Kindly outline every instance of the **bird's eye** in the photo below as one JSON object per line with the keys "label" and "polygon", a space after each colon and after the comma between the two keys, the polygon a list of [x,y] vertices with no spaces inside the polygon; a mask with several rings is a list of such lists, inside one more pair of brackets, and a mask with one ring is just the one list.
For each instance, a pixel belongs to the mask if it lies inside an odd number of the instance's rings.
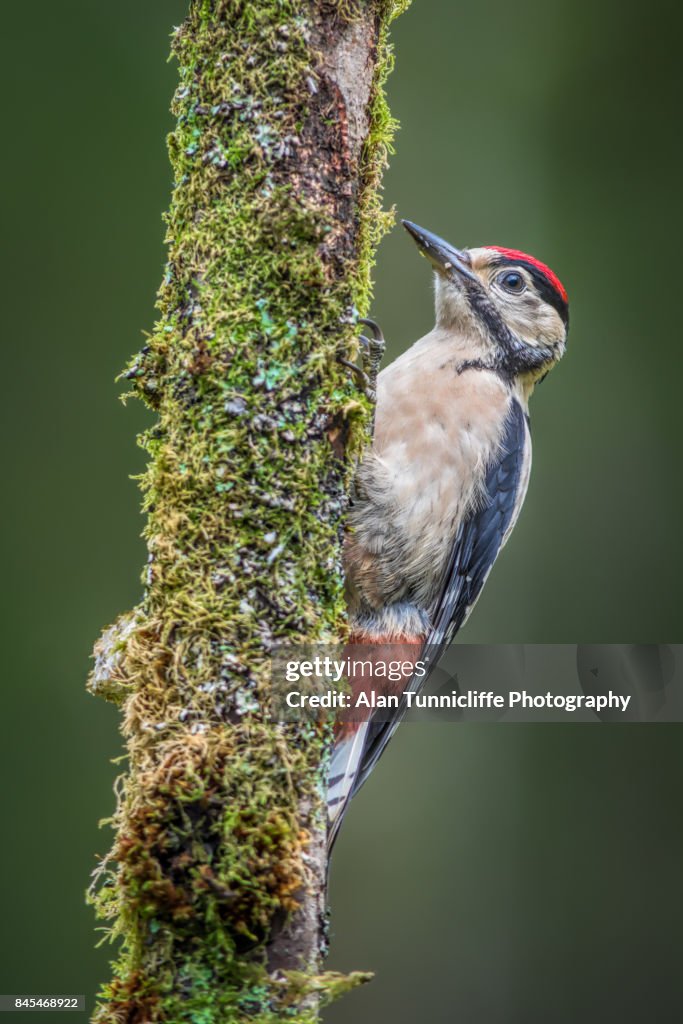
{"label": "bird's eye", "polygon": [[506,271],[497,277],[497,283],[508,292],[515,294],[521,294],[526,288],[526,282],[522,274],[516,271]]}

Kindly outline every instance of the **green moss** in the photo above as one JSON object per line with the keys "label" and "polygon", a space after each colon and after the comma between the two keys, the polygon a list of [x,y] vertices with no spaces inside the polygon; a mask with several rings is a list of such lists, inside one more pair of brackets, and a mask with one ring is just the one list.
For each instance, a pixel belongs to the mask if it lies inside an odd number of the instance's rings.
{"label": "green moss", "polygon": [[[157,424],[141,439],[150,459],[142,482],[149,554],[143,603],[103,637],[90,689],[122,704],[131,766],[120,782],[114,848],[98,872],[96,904],[123,947],[94,1019],[121,1024],[143,1022],[314,1021],[316,1006],[367,977],[299,972],[273,976],[266,970],[263,945],[274,924],[295,909],[305,878],[305,851],[313,831],[321,829],[321,773],[330,734],[303,724],[280,727],[269,721],[269,653],[276,642],[333,642],[345,631],[340,546],[349,475],[369,430],[369,404],[336,357],[357,350],[355,320],[369,308],[372,254],[388,216],[380,213],[379,186],[393,127],[381,89],[392,62],[387,37],[389,21],[405,4],[374,0],[380,28],[370,130],[359,167],[348,170],[356,183],[350,243],[339,256],[340,209],[314,190],[291,185],[298,150],[312,117],[309,82],[316,60],[309,20],[312,6],[302,0],[192,0],[187,21],[174,35],[180,82],[173,105],[178,124],[168,143],[175,181],[167,225],[168,260],[158,298],[159,322],[126,373],[132,391],[157,412]],[[359,8],[352,2],[326,5],[341,17],[354,18]]]}

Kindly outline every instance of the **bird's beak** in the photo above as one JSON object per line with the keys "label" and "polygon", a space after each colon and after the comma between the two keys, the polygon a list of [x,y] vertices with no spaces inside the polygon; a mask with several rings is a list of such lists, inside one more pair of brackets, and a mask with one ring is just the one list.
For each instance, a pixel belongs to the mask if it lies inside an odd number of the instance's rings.
{"label": "bird's beak", "polygon": [[436,270],[451,278],[456,274],[474,281],[479,284],[479,280],[472,270],[470,258],[466,252],[456,249],[436,235],[407,220],[402,220],[403,225],[416,242],[420,250],[429,260]]}

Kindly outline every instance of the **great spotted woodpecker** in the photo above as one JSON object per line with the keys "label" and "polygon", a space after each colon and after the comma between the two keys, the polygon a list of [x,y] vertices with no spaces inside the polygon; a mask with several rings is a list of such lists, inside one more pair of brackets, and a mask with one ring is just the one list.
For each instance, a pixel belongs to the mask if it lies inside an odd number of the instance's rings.
{"label": "great spotted woodpecker", "polygon": [[[432,667],[465,621],[517,519],[527,489],[531,462],[528,402],[532,391],[565,352],[568,326],[568,298],[559,278],[540,261],[519,251],[496,246],[459,250],[409,221],[402,222],[435,270],[436,322],[432,330],[378,374],[374,441],[357,470],[344,553],[351,635],[346,652],[373,649],[379,658],[387,645],[406,644],[412,651],[425,652]],[[390,720],[371,711],[339,724],[328,780],[329,844],[333,843],[348,802],[372,771],[404,714],[405,702],[401,702]],[[397,682],[396,693],[421,687],[424,677]],[[350,677],[352,691],[358,692],[367,682]]]}

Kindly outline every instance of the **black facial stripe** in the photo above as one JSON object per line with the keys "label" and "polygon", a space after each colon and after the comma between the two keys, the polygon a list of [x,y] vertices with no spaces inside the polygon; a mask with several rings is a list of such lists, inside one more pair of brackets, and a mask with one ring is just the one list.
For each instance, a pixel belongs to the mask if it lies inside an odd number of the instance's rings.
{"label": "black facial stripe", "polygon": [[558,312],[564,324],[568,327],[569,317],[568,304],[540,270],[534,265],[526,261],[509,257],[502,256],[495,261],[495,266],[517,266],[522,267],[529,272],[533,280],[536,290],[541,298]]}
{"label": "black facial stripe", "polygon": [[482,287],[468,288],[469,305],[477,317],[486,327],[490,335],[496,338],[502,346],[508,345],[512,337],[508,327],[504,322],[500,314]]}
{"label": "black facial stripe", "polygon": [[497,373],[504,381],[511,382],[518,373],[531,368],[523,365],[528,357],[526,346],[522,346],[508,327],[487,293],[480,286],[468,287],[470,307],[477,317],[485,326],[489,334],[497,342],[498,352],[489,360],[481,361],[477,360],[467,361],[456,369],[459,374],[467,369],[490,369]]}

